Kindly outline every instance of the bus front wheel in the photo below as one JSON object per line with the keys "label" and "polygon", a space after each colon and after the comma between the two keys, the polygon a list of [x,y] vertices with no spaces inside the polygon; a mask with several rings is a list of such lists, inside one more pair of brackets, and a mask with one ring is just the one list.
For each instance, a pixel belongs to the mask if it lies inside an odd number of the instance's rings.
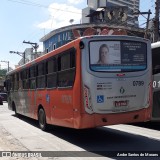
{"label": "bus front wheel", "polygon": [[46,119],[45,111],[41,108],[38,113],[38,117],[39,125],[40,129],[44,131],[47,130],[47,126]]}

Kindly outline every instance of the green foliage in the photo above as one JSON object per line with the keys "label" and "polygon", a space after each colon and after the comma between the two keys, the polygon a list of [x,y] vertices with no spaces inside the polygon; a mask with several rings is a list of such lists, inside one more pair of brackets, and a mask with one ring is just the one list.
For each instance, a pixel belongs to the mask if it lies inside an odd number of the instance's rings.
{"label": "green foliage", "polygon": [[7,71],[6,69],[0,69],[0,77],[4,77],[6,75]]}

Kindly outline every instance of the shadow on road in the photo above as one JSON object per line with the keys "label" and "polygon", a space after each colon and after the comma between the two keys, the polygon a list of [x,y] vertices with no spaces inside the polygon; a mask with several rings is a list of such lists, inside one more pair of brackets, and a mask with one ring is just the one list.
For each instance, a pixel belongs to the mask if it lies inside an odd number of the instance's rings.
{"label": "shadow on road", "polygon": [[146,128],[155,130],[160,131],[160,122],[147,122],[143,123],[135,123],[131,125],[133,125]]}
{"label": "shadow on road", "polygon": [[[79,130],[61,127],[56,126],[52,126],[51,130],[47,133],[49,133],[64,140],[81,148],[87,151],[89,151],[95,154],[98,154],[102,156],[106,156],[106,153],[107,155],[109,151],[121,151],[126,152],[135,151],[147,151],[145,152],[153,151],[157,151],[157,153],[160,149],[160,141],[155,139],[150,138],[143,136],[133,134],[125,132],[120,131],[115,129],[111,129],[106,127],[102,127],[91,129],[87,129]],[[22,116],[17,117],[21,120],[31,124],[32,125],[38,128],[38,122],[29,118]],[[160,126],[155,125],[155,129]],[[154,124],[153,127],[150,123],[152,129],[154,129]],[[138,126],[139,126],[143,125],[139,123]],[[146,126],[148,125],[147,123]]]}
{"label": "shadow on road", "polygon": [[12,116],[18,118],[18,119],[28,123],[35,127],[39,128],[38,123],[38,121],[28,117],[18,114],[17,115],[13,114],[12,115]]}

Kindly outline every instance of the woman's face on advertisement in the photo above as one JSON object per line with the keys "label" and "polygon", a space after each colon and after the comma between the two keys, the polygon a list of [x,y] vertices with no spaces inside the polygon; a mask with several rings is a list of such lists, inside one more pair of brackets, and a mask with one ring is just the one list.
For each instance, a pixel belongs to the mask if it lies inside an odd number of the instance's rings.
{"label": "woman's face on advertisement", "polygon": [[108,51],[109,50],[105,47],[104,46],[101,50],[101,59],[102,59],[106,58]]}

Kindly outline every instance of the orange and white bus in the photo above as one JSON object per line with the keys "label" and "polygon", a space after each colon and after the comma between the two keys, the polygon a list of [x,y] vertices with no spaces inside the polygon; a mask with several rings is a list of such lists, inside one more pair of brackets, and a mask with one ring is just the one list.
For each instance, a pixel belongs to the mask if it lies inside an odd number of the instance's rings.
{"label": "orange and white bus", "polygon": [[151,51],[151,45],[149,40],[137,37],[123,36],[91,36],[89,37],[82,37],[75,40],[28,63],[8,73],[6,77],[6,87],[8,94],[8,103],[9,109],[13,110],[17,114],[28,116],[39,121],[39,125],[42,130],[46,129],[48,124],[50,124],[78,129],[87,128],[117,124],[148,121],[151,117],[152,95],[152,74]]}

